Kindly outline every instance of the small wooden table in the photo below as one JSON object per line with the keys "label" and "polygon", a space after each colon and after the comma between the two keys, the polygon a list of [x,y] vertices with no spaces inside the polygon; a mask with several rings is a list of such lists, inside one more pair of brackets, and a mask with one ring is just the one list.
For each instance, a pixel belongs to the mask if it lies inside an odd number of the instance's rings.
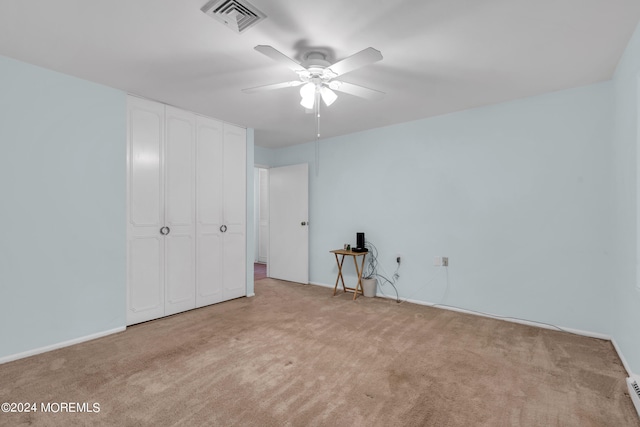
{"label": "small wooden table", "polygon": [[[356,252],[349,250],[338,249],[338,250],[329,251],[335,255],[335,256],[338,267],[338,274],[334,288],[333,296],[336,295],[338,284],[341,280],[344,293],[345,292],[349,291],[354,293],[353,300],[357,298],[358,293],[363,294],[362,281],[362,276],[367,252]],[[352,256],[353,258],[358,280],[355,288],[345,287],[344,278],[342,272],[342,268],[345,256]],[[361,267],[358,266],[357,257],[362,256]],[[338,258],[340,254],[341,258]]]}

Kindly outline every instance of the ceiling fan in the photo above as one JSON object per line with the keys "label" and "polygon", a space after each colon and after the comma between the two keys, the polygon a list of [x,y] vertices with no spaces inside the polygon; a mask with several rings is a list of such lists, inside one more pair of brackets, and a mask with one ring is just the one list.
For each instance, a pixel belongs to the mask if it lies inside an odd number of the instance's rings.
{"label": "ceiling fan", "polygon": [[251,93],[282,88],[302,86],[300,92],[302,99],[300,104],[308,110],[319,107],[320,97],[327,106],[331,105],[337,98],[335,91],[341,92],[371,100],[380,99],[385,93],[376,90],[335,79],[345,74],[362,67],[379,61],[383,58],[381,53],[376,49],[369,47],[336,63],[331,64],[328,60],[328,54],[320,50],[313,50],[305,54],[303,64],[299,63],[269,45],[258,45],[253,49],[286,66],[298,75],[298,80],[272,84],[245,89],[241,90],[246,93]]}

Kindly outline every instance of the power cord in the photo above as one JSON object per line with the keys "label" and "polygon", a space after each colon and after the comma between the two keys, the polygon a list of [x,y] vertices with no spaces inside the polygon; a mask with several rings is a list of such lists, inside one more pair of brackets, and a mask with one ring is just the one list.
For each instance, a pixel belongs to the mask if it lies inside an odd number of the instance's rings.
{"label": "power cord", "polygon": [[[502,316],[475,310],[468,309],[446,304],[444,304],[449,294],[450,285],[448,271],[448,267],[444,267],[446,275],[446,286],[444,294],[442,298],[442,303],[436,303],[432,304],[426,303],[420,304],[432,307],[440,307],[454,309],[494,318],[532,323],[534,324],[547,326],[553,329],[563,332],[568,332],[568,331],[556,325],[544,322],[537,321],[533,321],[516,317],[508,316]],[[425,284],[425,286],[429,284],[439,276],[436,274],[429,279]],[[408,301],[413,296],[417,294],[416,293],[397,303],[402,303]]]}
{"label": "power cord", "polygon": [[[378,251],[374,244],[366,240],[365,246],[368,250],[369,254],[369,260],[367,263],[363,277],[368,278],[377,278],[381,280],[381,287],[387,283],[391,285],[394,289],[396,294],[396,302],[400,304],[399,294],[396,286],[396,282],[399,278],[399,262],[391,280],[378,272],[379,265],[378,260]],[[381,267],[380,267],[383,271],[385,270]]]}
{"label": "power cord", "polygon": [[[430,284],[441,275],[440,271],[429,278],[424,285],[425,286],[429,285]],[[402,303],[406,302],[421,291],[422,291],[422,287],[412,294],[400,301],[400,303]],[[448,272],[447,267],[444,267],[446,272],[447,272],[447,286],[446,288],[444,297],[442,299],[443,303],[446,299],[446,298],[448,290]]]}
{"label": "power cord", "polygon": [[507,320],[519,321],[534,324],[540,325],[544,325],[556,330],[563,332],[570,332],[556,325],[549,323],[524,319],[516,317],[508,316],[502,316],[484,312],[475,310],[468,309],[450,305],[444,304],[423,304],[430,307],[441,307],[450,308],[481,315],[491,318],[495,318]]}

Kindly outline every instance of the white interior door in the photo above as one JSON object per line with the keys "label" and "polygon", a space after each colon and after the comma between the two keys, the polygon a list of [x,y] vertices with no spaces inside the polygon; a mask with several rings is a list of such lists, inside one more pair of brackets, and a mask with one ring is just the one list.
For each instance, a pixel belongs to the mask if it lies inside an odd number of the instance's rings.
{"label": "white interior door", "polygon": [[269,277],[307,284],[309,280],[308,253],[309,248],[308,221],[308,163],[269,169],[269,218],[270,222],[269,239],[269,259],[268,263]]}

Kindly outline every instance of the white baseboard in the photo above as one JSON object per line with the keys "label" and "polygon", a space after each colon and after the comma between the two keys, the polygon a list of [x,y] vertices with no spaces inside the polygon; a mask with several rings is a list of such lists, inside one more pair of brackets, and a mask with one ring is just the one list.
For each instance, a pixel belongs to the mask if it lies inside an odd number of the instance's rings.
{"label": "white baseboard", "polygon": [[[435,308],[459,312],[499,320],[552,330],[558,330],[571,333],[578,335],[605,340],[613,341],[612,337],[606,334],[561,326],[540,322],[522,319],[506,316],[495,315],[488,313],[484,313],[451,306],[444,305],[417,300],[409,299],[405,301],[419,305],[423,305]],[[393,296],[381,296],[384,298],[395,299]],[[616,346],[616,351],[620,353],[618,348]]]}
{"label": "white baseboard", "polygon": [[309,284],[317,286],[325,287],[330,288],[334,288],[335,285],[329,285],[321,283],[315,282],[309,282]]}
{"label": "white baseboard", "polygon": [[622,352],[615,339],[611,338],[610,342],[611,341],[623,365],[629,376],[630,377],[635,379],[640,382],[640,376],[636,375],[631,369]]}
{"label": "white baseboard", "polygon": [[255,297],[255,293],[251,293],[249,294],[248,294],[245,296],[249,298],[250,297]]}
{"label": "white baseboard", "polygon": [[605,340],[612,341],[613,343],[613,339],[610,335],[606,334],[589,331],[566,327],[559,327],[564,331],[569,332],[578,335],[595,338]]}
{"label": "white baseboard", "polygon": [[0,360],[0,364],[2,364],[16,360],[28,357],[66,347],[99,338],[127,330],[125,325],[117,328],[93,334],[58,343],[7,356],[1,357]]}

